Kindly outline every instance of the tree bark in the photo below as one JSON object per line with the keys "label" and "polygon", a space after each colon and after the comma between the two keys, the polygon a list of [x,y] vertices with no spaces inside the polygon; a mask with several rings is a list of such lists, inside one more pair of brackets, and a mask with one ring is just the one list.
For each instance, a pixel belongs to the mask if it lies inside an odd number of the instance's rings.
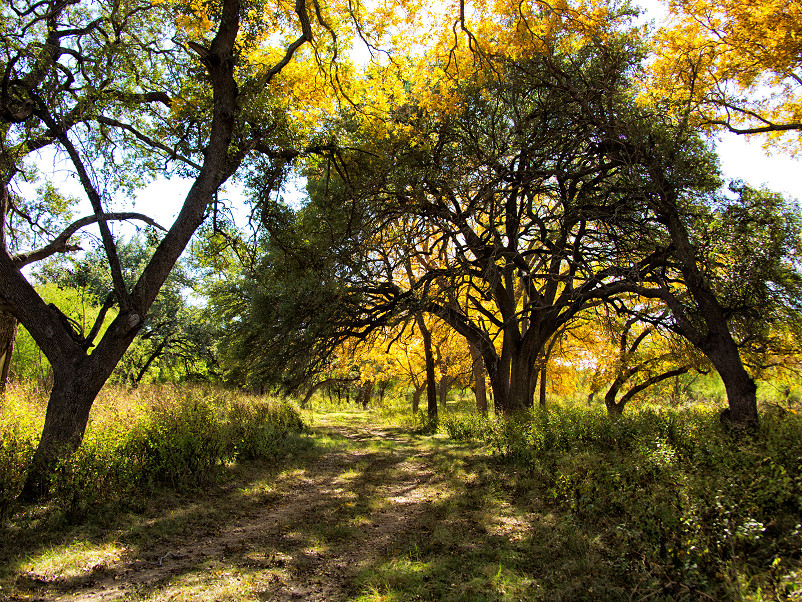
{"label": "tree bark", "polygon": [[741,428],[752,428],[757,426],[759,420],[757,410],[756,392],[757,387],[754,381],[745,369],[736,345],[730,337],[731,344],[712,347],[705,353],[721,377],[724,384],[727,395],[729,410],[729,419],[734,426]]}
{"label": "tree bark", "polygon": [[94,400],[116,364],[92,362],[92,356],[77,357],[70,361],[51,362],[54,380],[53,388],[49,399],[42,433],[39,444],[32,460],[20,498],[27,501],[35,499],[48,492],[51,472],[59,461],[67,457],[78,448],[82,440]]}
{"label": "tree bark", "polygon": [[13,315],[0,310],[0,394],[5,392],[7,382],[12,359],[17,329],[17,320]]}
{"label": "tree bark", "polygon": [[437,387],[436,383],[435,364],[433,352],[431,334],[420,314],[417,318],[418,325],[423,340],[426,369],[427,407],[428,415],[431,421],[438,421]]}
{"label": "tree bark", "polygon": [[[729,417],[733,425],[740,428],[751,428],[757,426],[759,420],[757,410],[756,385],[745,369],[737,346],[730,331],[724,311],[709,283],[699,268],[688,232],[679,216],[676,212],[670,212],[668,221],[672,240],[676,248],[675,252],[688,289],[696,304],[698,313],[703,320],[706,332],[701,332],[692,325],[690,320],[681,317],[677,321],[682,333],[708,357],[725,384],[730,412]],[[679,312],[671,308],[676,318]]]}
{"label": "tree bark", "polygon": [[469,347],[472,363],[472,369],[474,384],[474,393],[476,401],[477,412],[483,416],[487,416],[488,412],[487,393],[485,379],[485,373],[481,355],[475,345],[469,343]]}

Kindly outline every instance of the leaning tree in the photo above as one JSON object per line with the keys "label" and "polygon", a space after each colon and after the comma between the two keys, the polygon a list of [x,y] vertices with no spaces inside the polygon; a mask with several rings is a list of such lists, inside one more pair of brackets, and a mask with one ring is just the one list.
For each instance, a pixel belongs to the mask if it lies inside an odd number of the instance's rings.
{"label": "leaning tree", "polygon": [[[301,0],[266,11],[262,4],[225,0],[203,6],[181,2],[46,0],[42,2],[11,0],[0,9],[0,36],[3,42],[0,90],[0,174],[2,182],[0,237],[5,245],[0,257],[0,308],[23,324],[50,361],[55,376],[43,431],[22,495],[33,498],[46,488],[51,466],[80,444],[94,398],[143,325],[156,296],[196,229],[216,205],[218,189],[243,165],[259,156],[270,162],[295,151],[312,128],[293,134],[292,122],[315,114],[315,100],[345,77],[334,73],[337,43],[347,32],[336,30],[328,23],[337,7]],[[93,210],[87,221],[97,223],[114,290],[100,313],[114,317],[101,337],[99,326],[80,333],[60,311],[44,302],[21,270],[18,250],[8,247],[7,229],[18,181],[38,156],[54,156],[74,177]],[[177,217],[135,280],[124,278],[110,224],[113,204],[125,201],[136,184],[156,174],[179,175],[192,183]],[[62,245],[74,244],[66,235],[53,238]],[[288,65],[295,67],[290,77],[284,76]],[[350,2],[351,18],[360,13]]]}

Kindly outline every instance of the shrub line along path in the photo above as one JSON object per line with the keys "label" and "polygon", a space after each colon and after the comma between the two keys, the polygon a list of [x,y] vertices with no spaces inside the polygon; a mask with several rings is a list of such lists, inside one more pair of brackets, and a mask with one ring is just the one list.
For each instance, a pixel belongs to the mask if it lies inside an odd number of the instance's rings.
{"label": "shrub line along path", "polygon": [[529,577],[514,571],[526,555],[532,522],[497,496],[490,495],[486,451],[475,445],[453,443],[438,436],[416,436],[402,430],[369,424],[367,415],[354,414],[317,424],[312,432],[313,445],[274,465],[243,465],[237,478],[220,487],[158,500],[138,513],[115,519],[114,534],[99,529],[71,552],[85,533],[78,528],[61,547],[51,541],[52,550],[64,549],[63,554],[31,554],[22,561],[11,585],[5,580],[0,598],[48,600],[178,599],[335,600],[395,598],[516,599],[534,585]]}

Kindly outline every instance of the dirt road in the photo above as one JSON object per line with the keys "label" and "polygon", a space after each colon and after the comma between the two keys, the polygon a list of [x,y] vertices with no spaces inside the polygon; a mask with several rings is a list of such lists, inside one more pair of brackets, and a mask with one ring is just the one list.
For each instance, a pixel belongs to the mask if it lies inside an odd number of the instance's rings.
{"label": "dirt road", "polygon": [[[33,556],[21,569],[9,599],[50,600],[222,600],[320,600],[381,599],[389,591],[412,597],[473,599],[472,592],[491,598],[508,597],[499,590],[499,576],[508,569],[498,561],[498,542],[490,549],[484,544],[502,541],[501,552],[514,553],[528,528],[520,515],[489,494],[486,484],[476,487],[487,468],[478,449],[371,425],[328,424],[315,426],[312,447],[274,466],[249,467],[234,483],[201,494],[168,500],[119,521],[115,532],[82,540],[80,531],[73,534],[73,541]],[[505,586],[525,590],[529,579],[518,576]]]}

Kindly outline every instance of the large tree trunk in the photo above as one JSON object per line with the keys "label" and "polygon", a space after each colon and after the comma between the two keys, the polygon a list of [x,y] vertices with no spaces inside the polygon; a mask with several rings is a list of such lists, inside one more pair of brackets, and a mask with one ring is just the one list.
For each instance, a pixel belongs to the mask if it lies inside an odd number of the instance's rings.
{"label": "large tree trunk", "polygon": [[420,314],[417,319],[419,329],[423,340],[426,369],[427,395],[427,407],[428,415],[431,421],[438,421],[437,391],[436,382],[435,364],[432,345],[431,334]]}
{"label": "large tree trunk", "polygon": [[73,361],[64,361],[53,364],[54,384],[48,403],[43,429],[39,444],[30,465],[23,490],[20,495],[20,499],[30,501],[48,492],[51,473],[58,462],[67,457],[80,447],[94,400],[116,364],[104,366],[91,365],[90,358],[86,356],[83,360],[79,358]]}
{"label": "large tree trunk", "polygon": [[8,378],[13,352],[17,329],[17,319],[12,315],[0,310],[0,395],[5,391],[6,385]]}
{"label": "large tree trunk", "polygon": [[734,426],[744,428],[755,427],[758,423],[758,419],[756,395],[757,388],[754,381],[747,372],[744,367],[737,347],[730,337],[729,344],[714,345],[705,353],[722,379],[726,390],[729,408],[729,413],[725,414]]}
{"label": "large tree trunk", "polygon": [[512,414],[531,408],[534,403],[534,391],[532,385],[536,378],[532,376],[538,369],[531,355],[520,350],[512,355],[510,363],[508,398],[505,405],[505,413]]}
{"label": "large tree trunk", "polygon": [[485,373],[481,355],[475,345],[469,343],[469,347],[472,363],[472,369],[474,384],[474,393],[476,401],[477,412],[483,416],[487,416],[488,412],[487,394],[485,380]]}

